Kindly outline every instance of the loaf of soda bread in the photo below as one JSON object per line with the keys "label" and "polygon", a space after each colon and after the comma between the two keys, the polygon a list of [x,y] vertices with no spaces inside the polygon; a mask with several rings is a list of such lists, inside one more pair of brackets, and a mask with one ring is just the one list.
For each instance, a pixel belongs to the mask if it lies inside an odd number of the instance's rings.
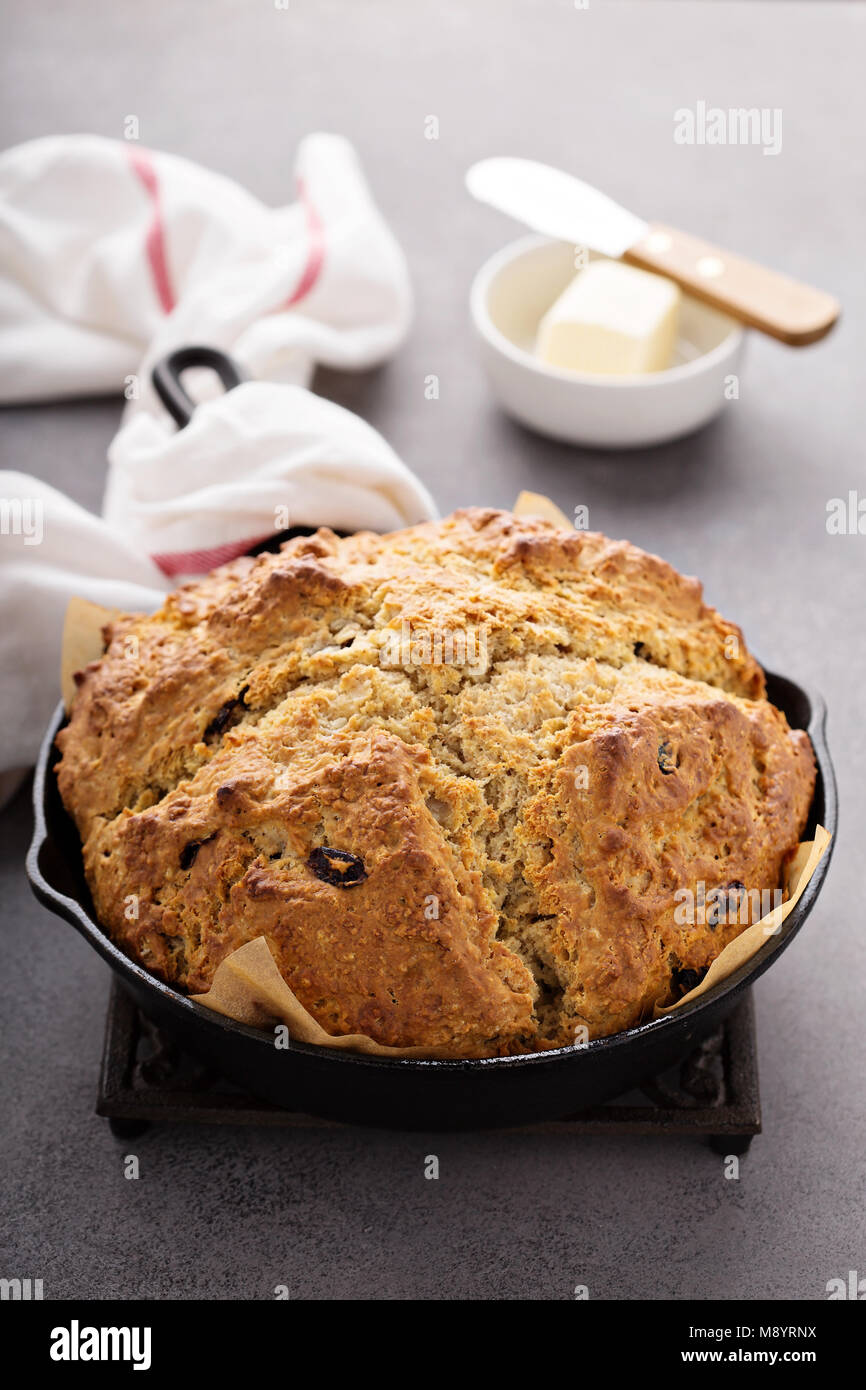
{"label": "loaf of soda bread", "polygon": [[[703,603],[701,584],[627,543],[493,510],[470,509],[402,532],[339,538],[328,530],[287,542],[279,552],[238,560],[171,595],[156,615],[123,617],[106,629],[107,654],[82,672],[71,718],[60,736],[59,791],[81,834],[87,879],[101,923],[134,959],[183,991],[206,992],[219,963],[239,945],[264,935],[286,983],[330,1034],[364,1033],[385,1045],[429,1047],[455,1057],[485,1057],[549,1048],[625,1030],[682,995],[757,913],[735,908],[775,888],[806,823],[816,777],[811,745],[765,698],[764,676],[736,628]],[[687,910],[715,891],[734,911]]]}

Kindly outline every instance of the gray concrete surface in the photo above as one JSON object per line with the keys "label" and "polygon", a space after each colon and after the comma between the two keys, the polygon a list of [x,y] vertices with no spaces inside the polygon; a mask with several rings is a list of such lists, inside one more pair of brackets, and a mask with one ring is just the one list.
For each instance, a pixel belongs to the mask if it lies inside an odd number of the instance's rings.
{"label": "gray concrete surface", "polygon": [[[31,899],[21,866],[31,821],[26,794],[2,816],[2,1153],[4,1233],[0,1274],[43,1277],[47,1296],[265,1298],[281,1282],[297,1297],[560,1299],[584,1282],[593,1298],[822,1298],[828,1278],[866,1267],[864,1232],[864,938],[861,915],[864,749],[864,537],[827,535],[826,501],[866,487],[863,462],[864,322],[862,133],[866,109],[862,79],[866,10],[861,4],[612,4],[594,0],[585,12],[562,0],[415,3],[290,0],[289,10],[217,0],[122,6],[101,0],[33,5],[9,0],[0,131],[4,145],[58,130],[121,135],[124,116],[138,114],[144,141],[214,165],[274,203],[290,197],[292,152],[302,133],[319,127],[349,133],[411,263],[418,309],[410,344],[389,368],[362,378],[322,377],[319,388],[370,419],[432,487],[443,509],[465,502],[508,504],[524,485],[549,493],[567,511],[586,502],[593,526],[644,545],[704,579],[709,599],[741,624],[763,661],[825,691],[841,785],[843,826],[826,894],[806,929],[757,990],[765,1128],[736,1181],[725,1181],[721,1159],[689,1140],[571,1142],[529,1137],[166,1131],[120,1146],[93,1112],[108,973],[88,947]],[[639,211],[706,235],[834,291],[844,301],[844,320],[827,343],[799,353],[753,338],[738,401],[702,436],[632,457],[580,452],[536,439],[498,414],[477,368],[467,323],[467,287],[478,263],[514,233],[510,223],[467,202],[460,181],[469,161],[497,151],[533,155],[571,168]],[[119,403],[102,401],[8,410],[2,418],[5,465],[33,472],[97,507]],[[783,151],[677,146],[672,139],[673,110],[698,102],[783,108]],[[141,1180],[123,1180],[122,1155],[139,1154]],[[440,1155],[440,1181],[424,1181],[425,1154]],[[426,374],[441,376],[440,400],[424,400]],[[428,114],[440,119],[439,141],[423,138]]]}

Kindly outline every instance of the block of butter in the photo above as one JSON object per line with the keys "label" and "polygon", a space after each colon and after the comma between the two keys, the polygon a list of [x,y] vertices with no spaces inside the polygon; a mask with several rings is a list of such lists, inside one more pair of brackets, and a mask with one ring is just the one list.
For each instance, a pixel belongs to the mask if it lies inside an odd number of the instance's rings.
{"label": "block of butter", "polygon": [[678,286],[668,279],[612,260],[591,261],[575,277],[541,320],[535,352],[543,361],[557,367],[586,373],[623,374],[654,372],[670,367],[673,360],[681,295]]}

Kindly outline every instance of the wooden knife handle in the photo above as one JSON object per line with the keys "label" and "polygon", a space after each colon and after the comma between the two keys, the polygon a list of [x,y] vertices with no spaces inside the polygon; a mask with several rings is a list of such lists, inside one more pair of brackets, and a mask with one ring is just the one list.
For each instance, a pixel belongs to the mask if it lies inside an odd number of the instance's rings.
{"label": "wooden knife handle", "polygon": [[833,297],[712,245],[700,239],[661,224],[652,224],[645,236],[625,253],[624,260],[641,268],[668,276],[694,297],[771,336],[793,346],[802,346],[818,341],[828,333],[839,316],[840,306]]}

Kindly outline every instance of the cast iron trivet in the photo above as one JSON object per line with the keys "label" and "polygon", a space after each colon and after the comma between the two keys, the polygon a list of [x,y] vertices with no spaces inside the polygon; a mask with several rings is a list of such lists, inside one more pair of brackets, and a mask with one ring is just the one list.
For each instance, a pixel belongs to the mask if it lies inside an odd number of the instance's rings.
{"label": "cast iron trivet", "polygon": [[[721,1028],[689,1055],[679,1068],[646,1082],[629,1096],[553,1121],[522,1127],[516,1132],[577,1135],[608,1134],[685,1134],[707,1137],[716,1153],[744,1154],[761,1126],[754,1013],[750,991],[746,993]],[[278,1108],[248,1095],[189,1057],[143,1016],[117,981],[112,982],[96,1113],[108,1118],[113,1133],[120,1138],[137,1137],[153,1123],[241,1124],[275,1127],[340,1127],[336,1122]]]}

